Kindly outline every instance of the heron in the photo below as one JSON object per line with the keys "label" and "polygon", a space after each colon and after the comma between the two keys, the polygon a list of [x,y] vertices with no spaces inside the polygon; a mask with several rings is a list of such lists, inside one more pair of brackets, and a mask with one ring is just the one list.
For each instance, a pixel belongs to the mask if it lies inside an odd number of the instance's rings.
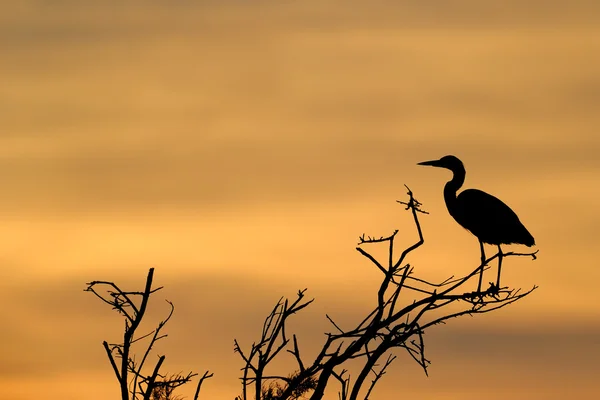
{"label": "heron", "polygon": [[500,244],[521,244],[530,247],[536,244],[534,238],[521,222],[515,212],[501,200],[487,193],[477,189],[466,189],[457,195],[458,191],[464,183],[466,172],[462,160],[452,155],[447,155],[438,160],[420,162],[418,165],[431,166],[448,169],[453,173],[453,178],[444,185],[444,198],[449,214],[464,228],[478,238],[480,246],[482,262],[477,292],[480,292],[485,261],[484,243],[498,246],[498,272],[495,290],[500,290],[500,278],[503,253]]}

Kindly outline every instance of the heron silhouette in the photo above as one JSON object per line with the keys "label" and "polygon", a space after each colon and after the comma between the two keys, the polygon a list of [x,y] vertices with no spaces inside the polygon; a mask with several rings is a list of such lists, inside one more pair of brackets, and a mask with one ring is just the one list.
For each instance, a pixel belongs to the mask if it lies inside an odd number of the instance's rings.
{"label": "heron silhouette", "polygon": [[497,198],[487,193],[477,189],[467,189],[456,195],[458,191],[464,183],[466,172],[463,164],[460,159],[452,155],[447,155],[438,160],[426,161],[417,164],[448,169],[454,173],[451,180],[447,182],[444,188],[444,197],[447,208],[451,216],[462,226],[479,239],[482,262],[477,292],[480,292],[482,282],[484,265],[486,260],[483,242],[498,246],[498,274],[495,290],[500,290],[500,278],[503,254],[500,244],[522,244],[530,247],[534,245],[535,241],[533,237],[521,222],[515,212],[503,202]]}

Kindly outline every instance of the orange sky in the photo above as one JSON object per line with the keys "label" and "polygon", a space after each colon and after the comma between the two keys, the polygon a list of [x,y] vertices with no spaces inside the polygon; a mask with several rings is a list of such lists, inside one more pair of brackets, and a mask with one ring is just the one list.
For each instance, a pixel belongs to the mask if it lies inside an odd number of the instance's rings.
{"label": "orange sky", "polygon": [[0,202],[0,258],[4,266],[0,289],[2,329],[0,375],[0,399],[117,399],[118,389],[100,342],[118,339],[121,321],[83,289],[87,280],[104,279],[141,285],[149,267],[156,267],[156,283],[166,285],[153,315],[166,310],[161,298],[173,300],[177,308],[160,351],[167,354],[168,371],[211,369],[216,375],[204,386],[205,398],[233,398],[238,392],[239,359],[232,352],[233,337],[249,343],[259,331],[265,314],[280,296],[290,296],[305,286],[318,301],[298,319],[298,331],[309,347],[319,345],[327,326],[324,313],[352,322],[371,306],[378,275],[353,249],[360,233],[383,235],[396,228],[403,230],[402,244],[414,240],[410,218],[394,201],[404,198],[407,183],[431,214],[422,218],[426,243],[411,261],[422,275],[436,279],[475,267],[479,257],[477,240],[450,219],[441,194],[449,172],[416,166],[417,162],[455,153],[465,162],[468,186],[492,192],[513,207],[537,240],[539,260],[510,259],[503,270],[503,283],[525,288],[541,286],[531,297],[497,313],[452,323],[428,333],[429,379],[403,353],[373,395],[378,399],[393,399],[399,392],[425,399],[529,398],[538,399],[588,398],[599,391],[600,272],[595,251],[599,241],[600,115],[600,7],[591,1],[512,1],[496,2],[358,1],[247,2],[228,0],[163,5],[160,1],[101,2],[24,0],[0,6],[0,179],[4,189]]}

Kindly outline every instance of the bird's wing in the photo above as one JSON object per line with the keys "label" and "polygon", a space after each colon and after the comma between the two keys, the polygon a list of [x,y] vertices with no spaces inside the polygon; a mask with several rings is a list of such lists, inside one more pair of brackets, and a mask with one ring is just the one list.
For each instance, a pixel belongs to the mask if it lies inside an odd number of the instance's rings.
{"label": "bird's wing", "polygon": [[512,209],[499,199],[492,195],[477,189],[468,189],[461,192],[457,197],[458,203],[463,207],[468,207],[468,210],[471,214],[476,215],[481,219],[491,219],[500,221],[506,219],[519,219]]}
{"label": "bird's wing", "polygon": [[530,235],[522,225],[514,211],[503,202],[497,198],[485,192],[475,189],[466,189],[457,196],[457,204],[459,207],[460,219],[459,223],[485,242],[490,243],[506,243],[527,241]]}

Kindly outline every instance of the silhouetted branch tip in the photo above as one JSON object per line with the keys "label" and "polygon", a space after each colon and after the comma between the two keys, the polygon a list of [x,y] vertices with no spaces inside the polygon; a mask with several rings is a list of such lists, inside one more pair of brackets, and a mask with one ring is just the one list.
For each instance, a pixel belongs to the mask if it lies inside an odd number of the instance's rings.
{"label": "silhouetted branch tip", "polygon": [[405,210],[413,209],[415,212],[419,212],[425,214],[429,214],[428,212],[421,209],[422,203],[417,200],[413,195],[412,191],[409,189],[407,185],[404,185],[406,188],[408,192],[407,193],[409,197],[409,201],[405,202],[400,200],[396,200],[397,203],[401,204],[406,206]]}
{"label": "silhouetted branch tip", "polygon": [[377,237],[367,236],[363,233],[359,238],[359,242],[358,245],[369,243],[378,243],[383,242],[390,241],[396,236],[399,231],[396,228],[391,235],[384,237],[382,236],[378,238]]}

